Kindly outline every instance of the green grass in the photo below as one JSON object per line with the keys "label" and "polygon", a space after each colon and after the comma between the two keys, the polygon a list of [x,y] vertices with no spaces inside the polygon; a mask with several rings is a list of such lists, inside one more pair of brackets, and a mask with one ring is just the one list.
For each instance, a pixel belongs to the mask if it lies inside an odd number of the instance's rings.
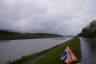
{"label": "green grass", "polygon": [[87,38],[91,40],[96,40],[96,36],[95,38]]}
{"label": "green grass", "polygon": [[62,37],[62,35],[49,34],[43,33],[45,34],[41,33],[38,33],[34,34],[0,34],[0,40],[9,40],[22,39],[30,39],[43,38],[51,38]]}
{"label": "green grass", "polygon": [[80,43],[78,42],[80,42],[78,38],[76,38],[67,42],[65,43],[67,44],[64,44],[53,49],[55,50],[53,52],[48,54],[48,56],[46,56],[46,57],[41,59],[34,63],[32,64],[65,64],[60,60],[62,53],[63,55],[64,50],[67,45],[71,48],[78,58],[79,60],[80,58],[80,54],[81,56],[80,51]]}
{"label": "green grass", "polygon": [[[75,38],[59,45],[53,47],[44,51],[31,55],[23,57],[21,58],[23,59],[19,59],[13,62],[8,63],[11,64],[22,64],[30,60],[34,61],[34,59],[38,58],[38,60],[31,64],[63,64],[65,63],[60,60],[60,59],[67,45],[68,46],[69,46],[75,54],[76,56],[79,60],[77,62],[81,61],[80,60],[81,55],[80,50],[80,39],[79,38]],[[43,55],[46,57],[41,58],[38,56],[42,56]],[[73,62],[73,64],[74,64],[74,63]]]}

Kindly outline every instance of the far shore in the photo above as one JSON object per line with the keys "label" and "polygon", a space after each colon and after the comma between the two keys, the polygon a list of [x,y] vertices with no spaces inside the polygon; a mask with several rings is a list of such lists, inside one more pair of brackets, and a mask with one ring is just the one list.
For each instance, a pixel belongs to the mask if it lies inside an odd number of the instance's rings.
{"label": "far shore", "polygon": [[61,37],[43,37],[45,38],[41,37],[43,38],[25,38],[13,39],[0,39],[0,41],[4,41],[15,40],[22,40],[33,39],[42,39],[53,38],[63,38]]}
{"label": "far shore", "polygon": [[0,34],[0,40],[14,40],[27,39],[35,39],[48,38],[53,38],[64,37],[62,35],[52,34],[40,33],[37,33],[33,34]]}

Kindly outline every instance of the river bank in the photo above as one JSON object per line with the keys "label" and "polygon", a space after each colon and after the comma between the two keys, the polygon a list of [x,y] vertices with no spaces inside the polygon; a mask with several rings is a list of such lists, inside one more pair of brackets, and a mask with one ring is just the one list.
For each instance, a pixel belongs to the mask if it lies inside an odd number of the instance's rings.
{"label": "river bank", "polygon": [[51,38],[64,37],[61,35],[54,34],[42,33],[38,33],[26,34],[20,34],[22,33],[18,34],[17,33],[15,34],[0,34],[0,40],[12,40],[25,39],[34,39],[47,38]]}
{"label": "river bank", "polygon": [[37,53],[27,56],[22,57],[22,58],[12,62],[7,63],[10,64],[31,64],[29,63],[34,64],[65,64],[61,61],[60,60],[60,59],[64,51],[66,46],[69,46],[75,54],[76,56],[79,60],[76,62],[80,62],[81,53],[80,48],[80,39],[79,38],[75,38],[59,45],[57,45],[51,48]]}

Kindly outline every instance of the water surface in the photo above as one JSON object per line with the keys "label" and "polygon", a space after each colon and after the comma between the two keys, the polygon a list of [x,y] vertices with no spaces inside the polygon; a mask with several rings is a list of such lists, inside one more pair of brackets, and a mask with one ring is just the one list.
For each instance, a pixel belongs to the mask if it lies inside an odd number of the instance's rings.
{"label": "water surface", "polygon": [[82,63],[87,64],[96,64],[96,40],[90,40],[85,38],[81,38],[81,51],[82,55],[81,53],[82,57]]}
{"label": "water surface", "polygon": [[64,42],[72,38],[68,37],[64,37],[66,38],[52,38],[38,39],[33,39],[19,40],[14,40],[4,41],[0,41],[0,64],[5,64],[7,61],[17,59],[22,57],[23,56],[24,56],[38,52],[43,50],[54,46]]}

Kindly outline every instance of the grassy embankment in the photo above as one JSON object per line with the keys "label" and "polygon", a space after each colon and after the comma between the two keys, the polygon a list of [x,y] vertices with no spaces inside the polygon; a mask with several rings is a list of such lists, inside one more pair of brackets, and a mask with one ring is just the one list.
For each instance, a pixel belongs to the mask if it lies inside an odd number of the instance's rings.
{"label": "grassy embankment", "polygon": [[94,40],[96,41],[96,37],[92,38],[89,38],[87,39]]}
{"label": "grassy embankment", "polygon": [[62,35],[53,34],[41,33],[35,33],[31,34],[0,34],[0,40],[9,40],[22,39],[30,39],[43,38],[49,38],[62,37]]}
{"label": "grassy embankment", "polygon": [[[81,55],[80,50],[80,39],[79,38],[75,38],[73,39],[61,44],[54,47],[41,52],[31,55],[23,57],[22,58],[17,60],[13,62],[8,63],[11,64],[22,64],[30,60],[34,63],[31,64],[66,64],[60,60],[61,57],[67,45],[68,46],[69,46],[75,54],[79,60],[77,62],[81,61],[80,60]],[[75,64],[73,63],[72,63],[70,64]],[[40,56],[41,56],[41,57],[40,58]],[[42,56],[43,56],[43,57],[42,58]],[[38,59],[37,60],[37,58],[38,58]],[[37,61],[34,61],[35,60]]]}

